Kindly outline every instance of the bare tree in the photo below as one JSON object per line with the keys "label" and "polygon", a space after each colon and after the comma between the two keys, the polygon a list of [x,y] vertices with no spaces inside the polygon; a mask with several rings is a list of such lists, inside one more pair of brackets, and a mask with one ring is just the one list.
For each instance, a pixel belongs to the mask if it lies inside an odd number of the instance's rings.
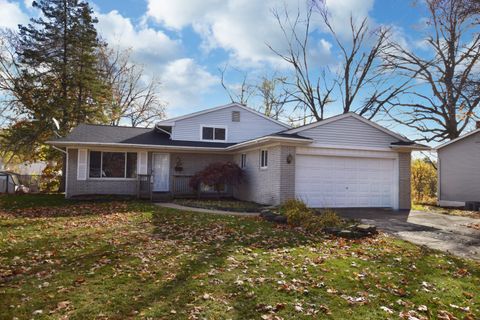
{"label": "bare tree", "polygon": [[165,104],[160,99],[158,95],[159,87],[159,82],[156,78],[150,80],[145,76],[143,67],[131,62],[130,50],[104,48],[101,52],[101,62],[106,75],[106,80],[111,89],[112,95],[110,104],[106,106],[105,111],[109,120],[111,125],[120,125],[122,121],[126,121],[133,127],[147,126],[156,121],[162,119],[165,115]]}
{"label": "bare tree", "polygon": [[[306,108],[315,120],[323,120],[327,106],[336,100],[338,95],[342,101],[342,113],[355,112],[371,120],[401,93],[406,89],[408,82],[398,83],[393,82],[382,62],[382,53],[385,49],[390,32],[389,28],[379,28],[375,30],[370,30],[367,18],[362,19],[358,24],[351,15],[349,20],[350,36],[348,40],[344,40],[337,32],[330,20],[330,15],[323,0],[313,1],[303,20],[299,11],[293,20],[286,9],[282,16],[275,10],[274,15],[284,35],[287,45],[287,53],[283,53],[269,46],[271,50],[291,66],[294,70],[293,81],[287,82],[291,89],[289,102],[295,102],[300,109]],[[318,13],[323,23],[337,46],[340,53],[341,61],[338,71],[334,71],[328,66],[317,66],[311,67],[312,62],[309,53],[309,45],[312,14]],[[314,70],[319,76],[314,76]]]}
{"label": "bare tree", "polygon": [[238,103],[246,105],[251,97],[254,95],[255,90],[255,86],[248,82],[248,74],[244,72],[241,72],[237,69],[233,69],[241,74],[241,78],[242,80],[237,88],[233,88],[225,82],[225,75],[229,66],[227,64],[222,68],[218,68],[221,76],[221,84],[223,88],[229,97],[232,103]]}
{"label": "bare tree", "polygon": [[387,51],[386,59],[390,67],[396,69],[400,75],[406,78],[416,78],[416,84],[412,90],[407,91],[410,101],[403,101],[394,105],[397,111],[391,114],[397,122],[420,131],[423,141],[441,141],[455,139],[466,129],[478,110],[480,99],[479,91],[470,87],[478,80],[480,49],[480,35],[475,14],[471,11],[465,9],[469,4],[469,0],[426,0],[425,4],[430,16],[425,41],[432,56],[427,58],[419,55],[395,42],[391,42]]}
{"label": "bare tree", "polygon": [[285,105],[288,95],[283,89],[283,85],[286,80],[286,77],[279,77],[275,76],[270,77],[264,76],[256,86],[255,89],[255,95],[261,99],[261,105],[259,111],[272,118],[278,120],[284,115],[285,109]]}
{"label": "bare tree", "polygon": [[311,72],[309,53],[309,47],[311,19],[313,11],[313,6],[309,6],[304,20],[299,10],[293,20],[285,8],[283,17],[278,11],[274,10],[273,14],[276,19],[285,39],[288,51],[284,53],[268,44],[267,45],[272,51],[293,68],[293,78],[285,81],[288,93],[287,103],[295,103],[294,112],[300,109],[308,109],[310,114],[306,116],[318,121],[323,119],[326,107],[332,101],[331,96],[335,84],[328,84],[325,76],[325,72],[322,72],[321,76],[313,79]]}

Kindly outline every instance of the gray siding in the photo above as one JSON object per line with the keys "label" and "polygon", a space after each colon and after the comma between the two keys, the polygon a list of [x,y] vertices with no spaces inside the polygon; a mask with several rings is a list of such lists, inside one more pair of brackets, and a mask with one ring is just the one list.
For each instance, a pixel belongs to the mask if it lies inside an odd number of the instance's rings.
{"label": "gray siding", "polygon": [[411,153],[399,153],[399,209],[410,209],[411,207]]}
{"label": "gray siding", "polygon": [[[170,190],[173,190],[174,176],[190,176],[194,174],[203,169],[210,164],[216,162],[233,161],[233,156],[226,154],[207,154],[185,153],[170,153]],[[183,171],[179,172],[175,172],[175,166],[179,160],[182,164]],[[231,190],[227,189],[227,193],[231,193]],[[151,162],[151,154],[150,156],[150,164]]]}
{"label": "gray siding", "polygon": [[[77,165],[78,149],[69,149],[68,156],[68,182],[66,194],[67,197],[82,195],[105,194],[132,195],[136,195],[137,189],[137,184],[136,180],[105,180],[97,179],[77,180]],[[232,155],[224,154],[205,154],[183,153],[170,153],[170,185],[172,190],[174,175],[192,175],[204,168],[210,163],[218,161],[230,161],[233,159]],[[175,172],[175,166],[178,159],[182,162],[183,172]],[[148,172],[151,172],[152,164],[152,154],[155,152],[148,152]]]}
{"label": "gray siding", "polygon": [[460,202],[471,201],[480,201],[480,132],[453,143],[437,151],[440,164],[439,176],[440,182],[440,191],[439,200],[446,201],[456,201]]}
{"label": "gray siding", "polygon": [[[251,201],[263,204],[277,205],[288,199],[294,198],[295,194],[294,185],[295,168],[294,159],[289,165],[286,160],[288,154],[292,154],[293,158],[295,157],[295,147],[279,146],[267,148],[268,152],[268,168],[260,168],[260,153],[261,149],[252,150],[245,152],[247,156],[247,164],[245,169],[246,181],[240,187],[235,189],[233,194],[236,198],[247,201]],[[235,156],[235,161],[240,164],[241,153]]]}
{"label": "gray siding", "polygon": [[136,191],[137,185],[136,180],[103,180],[97,179],[77,180],[77,165],[78,149],[68,149],[68,161],[67,184],[66,197],[81,195],[109,194],[126,195],[136,195]]}
{"label": "gray siding", "polygon": [[[177,140],[186,140],[197,141],[201,140],[201,126],[204,125],[208,126],[211,125],[223,126],[227,127],[227,142],[240,142],[274,133],[286,129],[286,128],[272,121],[255,114],[237,106],[233,106],[226,108],[210,112],[193,117],[177,121],[175,123],[172,134],[172,139]],[[232,122],[232,111],[240,111],[240,122]]]}
{"label": "gray siding", "polygon": [[298,134],[307,137],[314,139],[314,144],[346,146],[364,147],[381,148],[390,148],[390,143],[398,141],[398,139],[355,118],[351,117],[347,117],[336,121],[298,132]]}

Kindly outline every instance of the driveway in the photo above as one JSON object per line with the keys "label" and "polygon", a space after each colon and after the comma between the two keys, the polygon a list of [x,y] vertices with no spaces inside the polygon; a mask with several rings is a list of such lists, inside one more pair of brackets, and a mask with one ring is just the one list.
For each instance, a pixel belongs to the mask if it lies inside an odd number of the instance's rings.
{"label": "driveway", "polygon": [[362,222],[376,225],[378,229],[402,239],[421,245],[451,253],[457,256],[480,260],[480,231],[466,226],[473,223],[480,223],[480,219],[456,216],[452,216],[427,212],[417,211],[395,211],[384,209],[344,209],[339,212],[342,216],[349,218],[361,219]]}

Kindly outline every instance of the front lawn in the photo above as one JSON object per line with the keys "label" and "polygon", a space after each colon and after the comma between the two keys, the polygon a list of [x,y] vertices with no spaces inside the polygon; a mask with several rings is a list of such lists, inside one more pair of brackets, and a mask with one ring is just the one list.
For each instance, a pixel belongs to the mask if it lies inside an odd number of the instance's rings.
{"label": "front lawn", "polygon": [[195,213],[163,208],[140,202],[110,202],[91,204],[68,203],[63,206],[16,210],[0,209],[0,319],[56,319],[60,318],[81,319],[120,319],[141,318],[164,319],[308,319],[315,318],[338,319],[407,319],[409,315],[422,319],[477,319],[480,315],[480,264],[433,251],[382,235],[372,239],[351,241],[306,234],[296,230],[262,221],[258,218],[246,218]]}
{"label": "front lawn", "polygon": [[440,207],[435,205],[425,204],[412,204],[412,210],[422,211],[442,214],[458,216],[462,216],[474,218],[479,218],[480,220],[480,211],[472,211],[466,210],[463,208],[450,208]]}
{"label": "front lawn", "polygon": [[244,201],[233,199],[175,199],[173,202],[180,205],[196,208],[210,209],[215,210],[220,210],[236,212],[259,212],[265,207],[261,205],[253,202]]}

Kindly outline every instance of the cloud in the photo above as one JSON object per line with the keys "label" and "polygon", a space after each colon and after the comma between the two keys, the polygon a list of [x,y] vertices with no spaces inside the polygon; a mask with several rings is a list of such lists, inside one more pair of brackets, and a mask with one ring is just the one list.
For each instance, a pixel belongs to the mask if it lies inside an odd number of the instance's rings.
{"label": "cloud", "polygon": [[220,79],[210,73],[203,67],[199,65],[191,58],[182,58],[170,62],[164,67],[160,80],[162,84],[161,94],[163,99],[169,102],[170,108],[186,108],[198,103],[201,99],[214,85],[218,85]]}
{"label": "cloud", "polygon": [[28,23],[28,16],[24,13],[22,11],[18,3],[10,2],[6,0],[0,0],[0,28],[4,28],[15,29],[17,28],[18,24],[24,24]]}
{"label": "cloud", "polygon": [[355,24],[358,24],[363,18],[368,17],[373,8],[374,0],[325,0],[326,6],[328,11],[330,15],[330,21],[333,27],[340,37],[347,37],[351,34],[350,23],[350,17],[352,16]]}
{"label": "cloud", "polygon": [[170,60],[177,56],[181,48],[181,44],[180,40],[175,40],[170,38],[162,31],[144,26],[135,26],[130,19],[123,16],[117,11],[113,10],[106,14],[96,13],[99,21],[97,27],[99,33],[111,46],[118,46],[122,48],[131,48],[133,52],[134,57],[143,63],[156,64]]}
{"label": "cloud", "polygon": [[[281,2],[277,0],[250,1],[244,0],[148,0],[148,8],[147,15],[155,21],[170,29],[181,30],[186,27],[191,27],[202,39],[204,49],[209,50],[220,48],[225,50],[230,54],[230,58],[243,65],[256,67],[266,62],[279,67],[280,59],[267,47],[267,43],[277,50],[284,52],[286,48],[285,39],[271,10],[278,10],[281,15],[284,9],[294,18],[299,11],[305,13],[308,1],[288,0]],[[327,5],[331,14],[332,24],[337,28],[340,34],[348,32],[348,20],[351,12],[355,16],[367,16],[372,9],[374,0],[327,0]],[[319,28],[319,23],[317,19],[314,23],[314,28]],[[316,47],[312,49],[321,49],[321,47]]]}

